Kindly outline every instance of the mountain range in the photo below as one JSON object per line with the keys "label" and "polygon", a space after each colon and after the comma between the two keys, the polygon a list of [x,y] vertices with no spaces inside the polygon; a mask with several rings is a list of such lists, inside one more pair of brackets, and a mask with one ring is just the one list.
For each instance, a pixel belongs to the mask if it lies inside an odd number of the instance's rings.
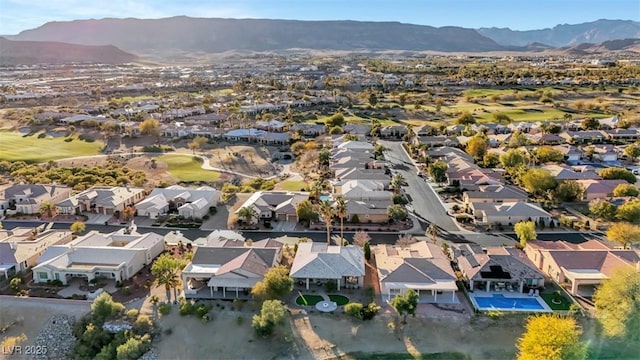
{"label": "mountain range", "polygon": [[[600,43],[613,40],[640,38],[640,22],[624,20],[603,20],[573,25],[559,25],[549,29],[523,31],[495,28],[472,29],[452,26],[439,28],[393,22],[327,21],[315,21],[197,18],[178,16],[164,19],[121,19],[79,20],[64,22],[51,22],[34,29],[23,31],[17,35],[7,36],[9,40],[28,41],[50,41],[91,46],[103,46],[112,45],[136,55],[164,57],[177,54],[220,53],[237,50],[244,51],[278,51],[292,49],[367,51],[392,50],[458,52],[520,51],[545,51],[552,47],[573,47],[583,43]],[[119,59],[123,54],[114,54],[114,59]],[[589,53],[589,49],[580,48],[579,51]]]}
{"label": "mountain range", "polygon": [[603,19],[592,22],[572,25],[563,24],[550,28],[538,30],[520,31],[515,31],[508,28],[481,28],[476,31],[482,35],[492,39],[499,44],[507,46],[525,46],[531,43],[539,43],[554,47],[563,47],[586,43],[596,44],[611,40],[627,39],[632,38],[640,38],[640,22],[628,20],[608,20]]}

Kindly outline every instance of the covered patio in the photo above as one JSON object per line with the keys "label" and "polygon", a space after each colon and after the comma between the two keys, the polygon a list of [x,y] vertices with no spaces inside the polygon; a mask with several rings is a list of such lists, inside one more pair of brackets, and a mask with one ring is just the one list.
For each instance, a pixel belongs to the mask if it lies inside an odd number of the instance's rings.
{"label": "covered patio", "polygon": [[458,304],[460,302],[456,295],[457,287],[454,282],[452,285],[448,284],[433,284],[429,285],[425,284],[388,283],[387,283],[383,283],[381,289],[384,300],[390,301],[397,295],[403,295],[408,289],[412,289],[419,295],[418,303],[429,303],[452,304]]}
{"label": "covered patio", "polygon": [[606,275],[596,270],[571,270],[563,269],[563,273],[565,282],[564,287],[573,295],[579,295],[588,297],[593,296],[594,288],[601,284],[605,280],[609,278]]}

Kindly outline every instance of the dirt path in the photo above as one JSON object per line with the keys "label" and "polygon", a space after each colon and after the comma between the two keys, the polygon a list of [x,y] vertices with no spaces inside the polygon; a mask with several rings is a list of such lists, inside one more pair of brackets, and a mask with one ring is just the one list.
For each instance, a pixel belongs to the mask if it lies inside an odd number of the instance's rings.
{"label": "dirt path", "polygon": [[[77,320],[90,311],[90,302],[77,300],[46,299],[42,298],[18,298],[11,296],[0,296],[0,328],[18,320],[16,324],[10,327],[8,331],[0,336],[0,339],[9,336],[17,336],[23,333],[27,336],[27,341],[21,344],[22,346],[33,345],[40,330],[43,326],[53,315],[60,314],[64,314],[74,316]],[[4,356],[0,348],[0,359],[4,359]],[[11,359],[15,357],[7,357]]]}

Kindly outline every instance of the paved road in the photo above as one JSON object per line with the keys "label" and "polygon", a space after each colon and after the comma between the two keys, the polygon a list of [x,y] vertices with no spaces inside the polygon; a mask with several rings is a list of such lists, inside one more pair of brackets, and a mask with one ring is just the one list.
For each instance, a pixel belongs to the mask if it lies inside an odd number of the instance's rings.
{"label": "paved road", "polygon": [[378,143],[384,146],[387,150],[385,153],[385,158],[393,170],[400,174],[406,179],[407,185],[404,189],[411,199],[410,205],[412,206],[416,215],[426,220],[425,224],[431,223],[435,223],[442,231],[451,233],[461,231],[453,218],[447,214],[440,198],[426,181],[417,175],[417,169],[413,164],[411,160],[402,147],[401,142],[379,140]]}
{"label": "paved road", "polygon": [[[265,231],[253,231],[241,230],[241,232],[246,238],[254,240],[261,240],[267,238],[274,238],[283,236],[300,237],[307,237],[317,242],[326,242],[326,232],[320,231],[293,231],[289,232]],[[143,233],[152,232],[164,235],[171,231],[179,230],[185,237],[192,240],[209,235],[212,231],[208,230],[192,229],[179,229],[155,227],[146,227],[138,226],[138,232]],[[370,232],[371,244],[393,244],[399,238],[399,233],[376,233]],[[12,229],[16,227],[33,227],[38,226],[44,223],[39,221],[16,221],[4,220],[2,222],[4,229]],[[108,225],[86,224],[86,231],[97,230],[104,233],[113,232],[125,226],[121,225]],[[68,229],[70,225],[69,223],[54,223],[52,229]],[[354,233],[353,231],[344,231],[346,240],[351,240]],[[339,235],[334,230],[333,235]]]}

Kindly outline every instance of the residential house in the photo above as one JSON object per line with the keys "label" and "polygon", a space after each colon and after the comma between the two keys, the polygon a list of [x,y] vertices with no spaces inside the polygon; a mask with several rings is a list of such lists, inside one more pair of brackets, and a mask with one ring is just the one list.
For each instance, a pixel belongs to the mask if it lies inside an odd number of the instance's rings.
{"label": "residential house", "polygon": [[349,141],[345,142],[342,142],[334,146],[338,149],[350,149],[356,151],[370,151],[374,149],[374,147],[371,143],[364,141]]}
{"label": "residential house", "polygon": [[557,181],[572,180],[584,180],[599,179],[600,177],[593,171],[588,170],[584,168],[584,171],[576,171],[572,168],[565,165],[553,164],[545,165],[540,167],[548,171]]}
{"label": "residential house", "polygon": [[321,124],[309,124],[299,123],[301,124],[296,124],[291,127],[291,131],[301,131],[305,137],[316,137],[322,135],[326,133],[326,126]]}
{"label": "residential house", "polygon": [[262,220],[269,220],[290,221],[297,222],[298,220],[296,209],[297,204],[309,198],[309,192],[279,191],[258,191],[251,195],[235,212],[237,214],[241,209],[246,207],[251,208],[255,211],[256,215],[250,222],[255,224]]}
{"label": "residential house", "polygon": [[418,137],[431,135],[433,133],[434,129],[434,128],[430,126],[425,124],[426,125],[414,126],[412,129],[413,133]]}
{"label": "residential house", "polygon": [[617,128],[620,123],[620,121],[618,117],[614,116],[609,118],[598,119],[598,121],[600,125],[600,129],[605,130],[612,130]]}
{"label": "residential house", "polygon": [[0,190],[0,210],[6,210],[15,207],[15,212],[26,214],[33,214],[40,213],[40,208],[45,202],[49,202],[55,204],[69,197],[72,189],[66,186],[35,184],[15,184]]}
{"label": "residential house", "polygon": [[566,141],[566,139],[558,135],[545,133],[546,134],[527,134],[526,137],[531,143],[541,145],[555,145],[564,144]]}
{"label": "residential house", "polygon": [[552,219],[552,215],[540,207],[538,204],[526,202],[506,202],[502,203],[473,203],[474,215],[478,224],[514,224],[521,221],[533,221],[537,223],[544,222],[545,225],[548,225]]}
{"label": "residential house", "polygon": [[605,139],[605,135],[601,131],[593,130],[587,131],[567,131],[558,135],[564,138],[568,142],[572,144],[597,143],[601,143]]}
{"label": "residential house", "polygon": [[371,127],[370,125],[358,124],[347,124],[343,126],[343,131],[348,134],[360,135],[367,136],[369,135],[371,131]]}
{"label": "residential house", "polygon": [[626,180],[610,179],[612,180],[596,179],[590,179],[586,180],[576,180],[584,188],[584,192],[583,196],[582,201],[591,201],[595,199],[601,199],[608,198],[613,196],[613,191],[618,185],[623,184],[627,184]]}
{"label": "residential house", "polygon": [[243,242],[238,243],[230,242],[228,246],[226,242],[220,246],[200,246],[196,248],[192,260],[182,271],[182,280],[185,298],[246,298],[250,298],[250,291],[256,283],[264,280],[264,277],[270,268],[277,266],[280,262],[282,255],[282,243],[266,239],[248,246]]}
{"label": "residential house", "polygon": [[390,125],[388,126],[384,126],[380,128],[380,137],[385,138],[401,138],[408,134],[408,129],[406,126],[402,125]]}
{"label": "residential house", "polygon": [[337,246],[316,242],[307,242],[298,244],[298,248],[291,268],[290,275],[298,285],[303,286],[308,290],[311,284],[314,283],[319,286],[328,281],[335,281],[338,291],[342,288],[359,288],[363,286],[365,271],[364,253],[361,247],[351,245],[345,246]]}
{"label": "residential house", "polygon": [[144,199],[145,194],[145,190],[141,188],[100,186],[96,186],[72,196],[65,200],[61,201],[56,204],[62,214],[80,214],[83,212],[89,212],[101,214],[112,214],[123,211],[125,207],[132,206]]}
{"label": "residential house", "polygon": [[450,256],[457,265],[464,277],[468,287],[471,292],[479,291],[494,292],[510,291],[520,293],[524,293],[531,289],[538,288],[544,286],[544,276],[527,258],[520,250],[514,248],[496,247],[482,248],[476,244],[452,244],[450,248]]}
{"label": "residential house", "polygon": [[626,142],[634,142],[640,139],[640,132],[635,128],[630,128],[628,129],[620,129],[604,130],[602,131],[609,140],[612,140]]}
{"label": "residential house", "polygon": [[399,246],[380,244],[372,248],[375,257],[382,298],[390,302],[395,295],[404,295],[408,289],[414,290],[419,295],[419,303],[458,303],[455,293],[458,289],[456,283],[457,278],[450,264],[450,260],[443,253],[439,246],[422,241],[411,244],[405,248]]}
{"label": "residential house", "polygon": [[440,160],[446,157],[456,157],[464,159],[470,162],[474,161],[473,157],[464,151],[458,148],[445,146],[437,147],[427,150],[425,155],[426,155],[435,160]]}
{"label": "residential house", "polygon": [[480,185],[475,191],[466,191],[463,195],[463,201],[468,205],[475,203],[493,203],[516,202],[526,202],[528,199],[528,194],[516,186],[497,184],[499,185]]}
{"label": "residential house", "polygon": [[414,144],[425,144],[431,147],[439,147],[443,146],[450,147],[459,145],[458,139],[454,137],[444,136],[419,136],[414,139]]}
{"label": "residential house", "polygon": [[372,200],[391,200],[393,193],[385,189],[384,183],[379,182],[372,180],[349,180],[343,182],[338,186],[334,188],[336,195],[340,195],[346,199],[353,200],[367,201]]}
{"label": "residential house", "polygon": [[6,279],[11,275],[21,271],[25,271],[30,267],[35,266],[37,260],[50,246],[64,244],[72,240],[72,232],[68,230],[63,230],[53,229],[45,230],[45,226],[43,225],[34,228],[26,227],[19,227],[8,230],[0,230],[0,271]]}
{"label": "residential house", "polygon": [[461,187],[461,189],[472,190],[476,189],[479,185],[494,184],[501,184],[502,180],[501,175],[490,169],[483,169],[478,166],[471,160],[453,155],[441,159],[449,165],[446,171],[448,185]]}
{"label": "residential house", "polygon": [[164,244],[162,235],[152,233],[138,234],[134,224],[130,228],[124,229],[108,234],[92,231],[85,235],[64,245],[57,245],[49,247],[37,261],[37,265],[33,268],[34,282],[46,282],[50,280],[58,280],[66,285],[71,278],[79,278],[90,281],[96,278],[103,278],[112,279],[120,282],[131,278],[145,266],[150,265],[157,256],[164,251]]}
{"label": "residential house", "polygon": [[638,266],[640,259],[634,250],[627,250],[613,249],[601,242],[595,240],[591,240],[579,244],[575,244],[559,240],[557,241],[538,241],[528,242],[525,248],[525,252],[528,257],[536,266],[557,283],[567,288],[571,294],[592,297],[594,289],[604,281],[610,278],[617,268]]}
{"label": "residential house", "polygon": [[146,198],[135,206],[139,216],[149,216],[152,220],[162,214],[166,214],[169,210],[171,202],[180,216],[187,218],[201,218],[208,214],[211,207],[215,207],[220,199],[221,192],[210,187],[188,188],[176,185],[165,188],[155,188]]}
{"label": "residential house", "polygon": [[568,162],[576,162],[581,160],[583,156],[583,151],[578,148],[574,146],[565,144],[566,145],[559,145],[553,146],[554,149],[561,152],[564,156],[564,159]]}
{"label": "residential house", "polygon": [[348,221],[358,223],[372,223],[377,224],[389,222],[389,217],[386,209],[394,203],[391,199],[377,200],[369,200],[365,201],[359,200],[347,199],[346,202],[347,210],[345,219]]}
{"label": "residential house", "polygon": [[378,169],[346,168],[338,168],[335,172],[334,176],[336,180],[332,184],[334,187],[339,186],[345,181],[356,180],[370,180],[378,182],[383,184],[384,188],[388,188],[391,182],[390,176],[386,174],[384,169]]}
{"label": "residential house", "polygon": [[602,162],[617,162],[618,158],[618,153],[616,149],[613,145],[606,144],[604,145],[595,145],[590,148],[593,150],[593,159],[598,160]]}
{"label": "residential house", "polygon": [[287,124],[281,121],[273,119],[274,120],[266,121],[257,121],[255,124],[256,128],[263,130],[274,132],[282,132],[286,130],[287,126]]}

